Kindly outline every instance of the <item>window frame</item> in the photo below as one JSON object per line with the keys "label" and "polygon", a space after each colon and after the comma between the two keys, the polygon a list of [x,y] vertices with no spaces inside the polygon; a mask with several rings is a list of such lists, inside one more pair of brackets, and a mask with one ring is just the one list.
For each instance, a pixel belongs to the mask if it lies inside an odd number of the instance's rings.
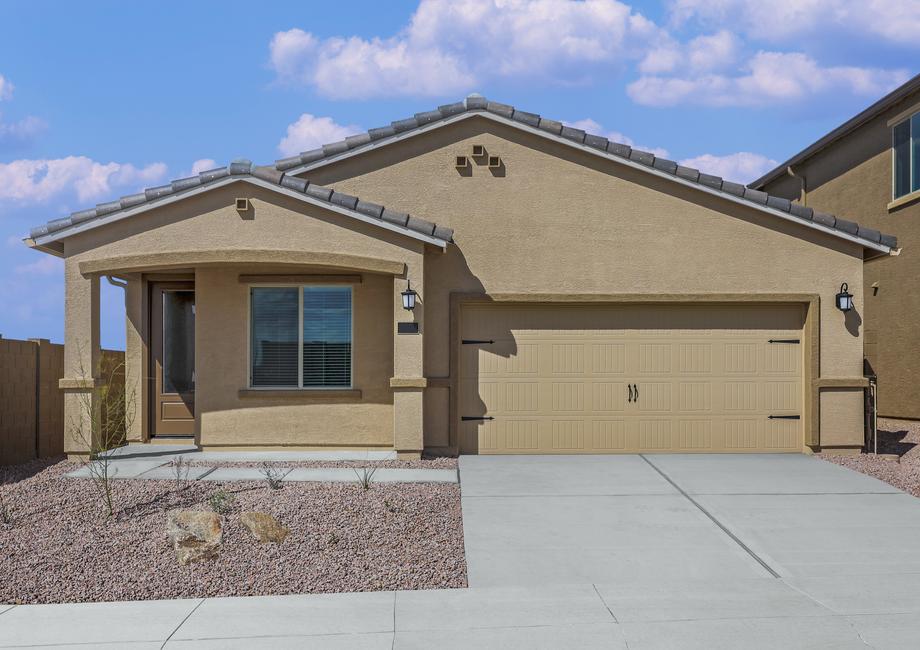
{"label": "window frame", "polygon": [[[260,391],[290,391],[294,392],[317,391],[338,391],[354,389],[354,352],[355,344],[354,321],[354,289],[353,285],[314,283],[283,283],[247,283],[247,302],[245,358],[247,378],[247,390]],[[303,331],[304,319],[303,315],[304,289],[313,287],[322,288],[339,287],[348,289],[350,314],[349,329],[350,336],[349,357],[349,381],[348,385],[324,386],[303,386]],[[253,322],[252,293],[253,288],[298,288],[298,386],[253,386],[253,365],[252,334]]]}
{"label": "window frame", "polygon": [[[891,201],[895,202],[916,194],[920,194],[920,185],[914,189],[913,184],[915,174],[915,170],[920,161],[916,160],[914,139],[920,140],[920,134],[913,134],[914,119],[920,116],[920,111],[914,111],[907,114],[903,114],[895,121],[889,122],[890,136],[891,166]],[[907,140],[908,152],[908,169],[907,174],[908,190],[901,195],[897,195],[897,152],[895,146],[895,130],[906,122],[908,126],[908,136]]]}

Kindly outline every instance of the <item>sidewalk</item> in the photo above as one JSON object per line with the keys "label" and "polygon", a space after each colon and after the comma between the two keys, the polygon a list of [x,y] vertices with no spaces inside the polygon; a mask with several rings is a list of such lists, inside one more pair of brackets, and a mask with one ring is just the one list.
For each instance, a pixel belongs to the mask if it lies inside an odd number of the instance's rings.
{"label": "sidewalk", "polygon": [[[191,481],[262,481],[265,477],[259,467],[220,467],[221,462],[265,462],[269,463],[306,461],[327,462],[347,461],[360,462],[396,460],[396,453],[391,451],[262,451],[201,452],[193,445],[168,445],[130,444],[110,451],[110,470],[114,479],[175,480],[175,472],[171,466],[174,460],[182,458],[190,463],[211,463],[211,466],[199,465],[186,467],[187,479]],[[379,483],[458,483],[458,470],[430,468],[379,468],[374,470],[373,481]],[[363,468],[337,467],[280,468],[286,472],[284,480],[291,482],[355,482],[358,478],[354,470],[361,472]],[[90,478],[89,467],[81,466],[66,475],[71,478]]]}
{"label": "sidewalk", "polygon": [[799,579],[760,578],[725,581],[641,582],[612,585],[569,585],[418,591],[51,605],[0,606],[0,647],[195,648],[448,648],[604,648],[638,650],[689,648],[711,649],[802,648],[915,648],[920,634],[920,581],[915,574]]}

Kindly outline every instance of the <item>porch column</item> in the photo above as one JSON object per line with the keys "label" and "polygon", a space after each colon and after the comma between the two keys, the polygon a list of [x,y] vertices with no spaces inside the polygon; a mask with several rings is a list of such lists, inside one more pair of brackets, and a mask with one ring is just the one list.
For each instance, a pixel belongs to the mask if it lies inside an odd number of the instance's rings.
{"label": "porch column", "polygon": [[[426,380],[424,376],[423,361],[424,312],[425,308],[423,267],[424,251],[420,252],[407,262],[407,271],[405,277],[394,276],[393,292],[394,304],[394,377],[389,381],[394,393],[394,446],[400,458],[410,459],[419,458],[424,447],[423,432],[423,397]],[[407,279],[418,294],[415,309],[411,312],[404,309],[402,295],[407,286]],[[418,333],[398,333],[399,322],[415,322],[418,326]]]}
{"label": "porch column", "polygon": [[146,320],[146,312],[145,303],[146,287],[140,273],[124,275],[128,285],[125,289],[126,333],[125,372],[125,410],[130,416],[126,418],[126,439],[130,442],[144,442],[147,438],[144,399],[146,393],[144,381],[147,353],[145,324]]}
{"label": "porch column", "polygon": [[90,451],[94,435],[93,420],[98,421],[100,407],[97,388],[100,383],[100,285],[98,276],[85,277],[80,274],[77,260],[70,258],[65,261],[65,331],[64,376],[58,383],[64,394],[64,452],[69,455],[85,455]]}

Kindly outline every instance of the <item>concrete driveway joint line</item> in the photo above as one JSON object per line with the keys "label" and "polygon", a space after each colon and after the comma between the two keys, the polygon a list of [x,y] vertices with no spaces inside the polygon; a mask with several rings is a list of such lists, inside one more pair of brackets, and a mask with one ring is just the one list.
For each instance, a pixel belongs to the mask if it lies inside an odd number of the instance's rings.
{"label": "concrete driveway joint line", "polygon": [[712,514],[686,492],[665,473],[647,458],[645,454],[640,454],[640,457],[697,508],[721,530],[769,573],[775,578],[780,578],[780,575],[758,555],[735,535]]}
{"label": "concrete driveway joint line", "polygon": [[596,584],[591,584],[595,592],[610,614],[612,618],[615,623],[619,624],[619,620],[602,595],[599,591]]}
{"label": "concrete driveway joint line", "polygon": [[172,631],[164,641],[161,646],[161,650],[163,650],[167,644],[173,636],[182,626],[206,600],[206,598],[201,598],[194,606],[176,627]]}

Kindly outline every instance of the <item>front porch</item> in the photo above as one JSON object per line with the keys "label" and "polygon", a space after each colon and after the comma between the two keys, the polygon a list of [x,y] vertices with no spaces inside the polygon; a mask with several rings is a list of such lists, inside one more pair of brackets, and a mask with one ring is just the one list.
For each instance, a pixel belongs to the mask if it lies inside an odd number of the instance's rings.
{"label": "front porch", "polygon": [[[419,458],[423,448],[424,248],[399,246],[400,256],[376,257],[294,251],[221,250],[84,259],[73,257],[66,259],[66,309],[65,376],[60,385],[65,393],[65,452],[74,456],[101,448],[92,413],[103,407],[106,377],[100,365],[100,282],[111,279],[124,286],[126,326],[125,384],[126,440],[130,443],[186,443],[206,452],[261,449],[269,452],[351,450],[359,454],[394,454],[401,459]],[[403,295],[409,283],[420,296],[413,311],[403,310]],[[324,319],[323,305],[333,301],[335,312],[316,327],[310,319]]]}

